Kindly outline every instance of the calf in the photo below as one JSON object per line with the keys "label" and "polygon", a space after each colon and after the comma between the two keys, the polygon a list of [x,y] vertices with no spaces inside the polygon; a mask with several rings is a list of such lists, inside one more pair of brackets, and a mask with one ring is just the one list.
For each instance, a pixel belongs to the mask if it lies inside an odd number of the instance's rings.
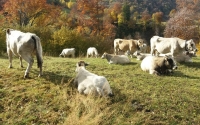
{"label": "calf", "polygon": [[[181,52],[175,56],[174,55],[174,60],[177,62],[181,63],[182,62],[194,62],[191,60],[193,59],[191,58],[196,56],[196,52],[190,51],[183,51],[185,52]],[[154,53],[156,56],[164,56],[167,54],[160,54],[155,48]]]}
{"label": "calf", "polygon": [[87,50],[87,58],[92,57],[96,57],[97,58],[99,54],[98,53],[97,49],[94,47],[89,47]]}
{"label": "calf", "polygon": [[[137,60],[143,60],[144,58],[148,56],[153,56],[149,53],[142,53],[138,51],[136,51],[133,55],[133,56],[137,57]],[[157,52],[156,56],[165,56],[167,54],[158,54]]]}
{"label": "calf", "polygon": [[137,52],[133,53],[133,57],[134,55],[137,59],[138,60],[143,60],[145,57],[150,56],[152,55],[149,53],[140,53],[139,51],[135,51]]}
{"label": "calf", "polygon": [[141,65],[141,69],[144,71],[149,71],[149,74],[153,74],[157,75],[166,74],[170,73],[170,69],[172,72],[172,70],[177,69],[176,63],[175,62],[171,57],[165,56],[160,57],[154,56],[148,56],[142,60]]}
{"label": "calf", "polygon": [[61,56],[65,57],[67,56],[70,57],[70,56],[74,58],[75,56],[75,48],[66,48],[65,50],[64,48],[59,56],[60,56],[63,57]]}
{"label": "calf", "polygon": [[195,54],[196,53],[192,52],[184,51],[186,52],[181,53],[174,57],[175,61],[180,62],[178,63],[185,62],[193,62],[192,59],[193,56],[194,58]]}
{"label": "calf", "polygon": [[97,93],[101,96],[106,96],[104,95],[112,96],[113,94],[108,81],[107,80],[104,76],[99,76],[93,73],[92,73],[85,69],[85,66],[89,65],[83,61],[81,61],[77,63],[77,65],[76,70],[75,70],[77,74],[76,73],[76,77],[74,81],[76,83],[78,83],[78,89],[79,93],[84,94],[90,94]]}
{"label": "calf", "polygon": [[111,55],[113,54],[104,53],[101,58],[103,59],[107,59],[108,63],[111,64],[123,64],[130,63],[130,59],[125,55]]}

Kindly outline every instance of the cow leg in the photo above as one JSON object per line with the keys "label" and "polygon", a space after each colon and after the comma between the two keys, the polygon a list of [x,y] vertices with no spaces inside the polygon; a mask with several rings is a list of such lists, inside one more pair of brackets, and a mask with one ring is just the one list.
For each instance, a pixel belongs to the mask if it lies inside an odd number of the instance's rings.
{"label": "cow leg", "polygon": [[117,55],[118,55],[118,48],[114,48],[114,54]]}
{"label": "cow leg", "polygon": [[13,54],[11,50],[8,48],[7,47],[7,51],[9,60],[9,64],[8,68],[13,68],[12,63],[12,58]]}
{"label": "cow leg", "polygon": [[98,87],[96,88],[99,95],[102,96],[104,95],[103,90],[100,88]]}
{"label": "cow leg", "polygon": [[155,51],[153,47],[151,47],[151,52],[150,52],[152,56],[156,54],[154,53]]}
{"label": "cow leg", "polygon": [[19,57],[20,61],[20,65],[23,69],[22,58],[23,57]]}
{"label": "cow leg", "polygon": [[25,78],[29,78],[29,74],[30,70],[31,69],[34,62],[33,57],[32,59],[31,55],[23,55],[23,53],[21,57],[28,63],[28,65],[25,72],[24,77]]}
{"label": "cow leg", "polygon": [[12,55],[13,55],[12,51],[8,48],[7,47],[7,52],[9,60],[9,67],[7,68],[13,68],[12,65]]}
{"label": "cow leg", "polygon": [[40,72],[38,76],[39,77],[43,75],[42,66],[38,67],[40,68]]}
{"label": "cow leg", "polygon": [[149,74],[160,75],[156,70],[154,70],[150,69],[149,72]]}
{"label": "cow leg", "polygon": [[86,88],[84,86],[80,85],[78,85],[78,90],[80,94],[83,94]]}

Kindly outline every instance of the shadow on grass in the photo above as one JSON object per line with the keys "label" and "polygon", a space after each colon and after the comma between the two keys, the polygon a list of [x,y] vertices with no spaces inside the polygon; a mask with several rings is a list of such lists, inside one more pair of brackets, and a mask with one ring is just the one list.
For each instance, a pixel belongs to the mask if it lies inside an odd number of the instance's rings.
{"label": "shadow on grass", "polygon": [[191,76],[187,75],[180,71],[173,71],[175,72],[168,76],[171,76],[183,78],[183,77],[186,78],[186,77],[190,79],[200,79],[200,77],[196,76]]}
{"label": "shadow on grass", "polygon": [[127,100],[127,98],[125,94],[121,93],[121,90],[117,88],[113,87],[111,88],[113,93],[113,97],[110,97],[112,105],[114,103],[122,103],[122,106]]}
{"label": "shadow on grass", "polygon": [[72,77],[68,77],[70,76],[60,74],[60,72],[51,72],[45,71],[43,75],[43,78],[46,79],[46,80],[58,85],[60,84],[67,83],[68,83],[68,81],[72,79]]}
{"label": "shadow on grass", "polygon": [[138,63],[134,62],[129,62],[131,63],[121,64],[109,64],[108,62],[108,65],[123,65],[121,66],[126,65],[134,65]]}
{"label": "shadow on grass", "polygon": [[[48,81],[54,83],[55,85],[59,85],[68,83],[69,81],[73,79],[72,77],[68,76],[67,75],[63,73],[63,74],[60,72],[55,72],[45,71],[44,70],[43,75],[41,78],[45,79],[45,81]],[[33,77],[37,77],[36,75],[40,74],[39,73],[39,69],[33,69],[31,70],[32,78],[33,79],[34,79]],[[34,73],[34,76],[33,75]]]}
{"label": "shadow on grass", "polygon": [[200,64],[200,62],[185,62],[183,63],[179,63],[182,65],[194,68],[199,68]]}

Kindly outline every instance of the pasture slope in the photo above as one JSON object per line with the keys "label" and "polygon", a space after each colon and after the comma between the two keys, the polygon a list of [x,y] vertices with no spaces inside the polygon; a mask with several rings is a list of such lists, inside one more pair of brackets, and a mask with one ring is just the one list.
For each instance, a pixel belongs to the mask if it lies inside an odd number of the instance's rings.
{"label": "pasture slope", "polygon": [[[0,125],[48,125],[126,125],[181,125],[200,124],[200,57],[195,57],[193,63],[184,63],[178,64],[178,69],[172,75],[164,76],[155,76],[142,71],[140,68],[140,61],[137,61],[135,58],[131,59],[131,63],[126,65],[109,65],[106,60],[99,58],[64,58],[45,56],[44,59],[44,76],[40,78],[37,77],[39,69],[36,66],[36,59],[30,74],[31,79],[23,79],[25,68],[20,68],[19,61],[16,57],[13,63],[13,69],[8,69],[8,61],[7,56],[0,57]],[[92,72],[100,75],[104,75],[109,81],[115,97],[97,97],[80,95],[77,90],[72,81],[75,76],[76,61],[83,60],[91,64],[86,68]]]}

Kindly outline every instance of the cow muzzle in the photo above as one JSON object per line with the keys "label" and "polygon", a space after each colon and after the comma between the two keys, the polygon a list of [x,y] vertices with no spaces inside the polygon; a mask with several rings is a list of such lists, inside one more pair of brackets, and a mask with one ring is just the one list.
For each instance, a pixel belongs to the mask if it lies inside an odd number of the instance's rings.
{"label": "cow muzzle", "polygon": [[178,69],[178,66],[175,66],[171,69],[176,70]]}
{"label": "cow muzzle", "polygon": [[108,94],[109,97],[113,97],[115,95],[111,93]]}

